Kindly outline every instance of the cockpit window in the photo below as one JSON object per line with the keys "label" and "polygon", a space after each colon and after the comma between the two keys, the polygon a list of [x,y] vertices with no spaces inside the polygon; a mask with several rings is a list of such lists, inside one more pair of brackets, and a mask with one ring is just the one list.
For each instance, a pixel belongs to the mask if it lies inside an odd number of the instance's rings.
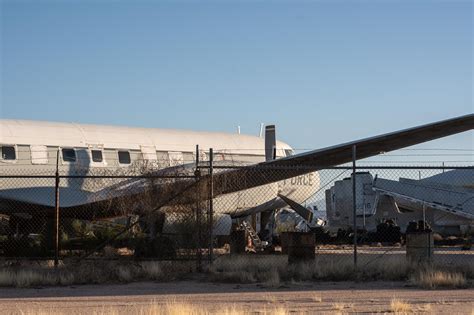
{"label": "cockpit window", "polygon": [[288,158],[288,156],[292,156],[294,153],[295,152],[291,149],[285,149],[285,154]]}
{"label": "cockpit window", "polygon": [[15,146],[1,146],[1,158],[4,160],[15,160],[16,158]]}

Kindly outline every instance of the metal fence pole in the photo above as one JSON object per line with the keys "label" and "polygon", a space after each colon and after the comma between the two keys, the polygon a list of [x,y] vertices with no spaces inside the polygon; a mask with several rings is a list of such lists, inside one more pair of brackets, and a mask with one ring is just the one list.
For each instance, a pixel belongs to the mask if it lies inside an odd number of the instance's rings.
{"label": "metal fence pole", "polygon": [[214,188],[213,183],[213,150],[214,149],[210,148],[209,153],[209,216],[208,220],[209,224],[209,254],[208,258],[209,260],[209,264],[212,264],[213,250],[213,211],[214,213],[213,204],[213,192]]}
{"label": "metal fence pole", "polygon": [[58,148],[57,155],[56,171],[55,176],[55,249],[54,266],[57,268],[59,264],[59,210],[59,186],[60,182],[59,171],[59,150]]}
{"label": "metal fence pole", "polygon": [[352,150],[352,171],[353,169],[352,179],[353,211],[353,227],[354,239],[353,237],[354,250],[353,254],[354,258],[354,268],[357,268],[357,225],[356,214],[357,216],[356,207],[356,145],[353,145]]}
{"label": "metal fence pole", "polygon": [[[196,212],[197,234],[197,249],[197,256],[196,267],[198,272],[202,272],[202,259],[201,255],[202,243],[201,238],[202,240],[201,233],[201,215],[200,202],[199,189],[196,189]],[[199,163],[199,145],[196,145],[196,163],[195,178],[196,182],[200,182],[201,173]]]}

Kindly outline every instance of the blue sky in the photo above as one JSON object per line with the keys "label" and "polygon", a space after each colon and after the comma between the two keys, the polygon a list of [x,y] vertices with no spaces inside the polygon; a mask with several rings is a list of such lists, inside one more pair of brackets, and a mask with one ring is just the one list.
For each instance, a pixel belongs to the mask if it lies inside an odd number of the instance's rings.
{"label": "blue sky", "polygon": [[[244,133],[258,134],[260,122],[277,124],[278,137],[296,148],[316,148],[473,112],[473,3],[468,1],[214,1],[72,1],[1,1],[1,80],[0,117],[5,118],[28,119],[204,130],[235,131],[238,124]],[[421,148],[461,148],[474,150],[473,137],[471,132],[422,145]],[[465,154],[448,160],[474,160]]]}

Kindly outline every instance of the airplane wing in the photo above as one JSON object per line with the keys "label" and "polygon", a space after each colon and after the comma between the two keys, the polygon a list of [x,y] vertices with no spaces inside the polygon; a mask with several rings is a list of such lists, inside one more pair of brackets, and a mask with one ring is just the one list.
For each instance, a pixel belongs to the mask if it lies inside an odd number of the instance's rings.
{"label": "airplane wing", "polygon": [[[240,166],[215,173],[212,177],[213,183],[213,195],[216,197],[223,194],[231,193],[275,182],[352,161],[352,147],[356,146],[356,158],[361,159],[436,139],[474,129],[474,114],[467,115],[403,130],[320,149],[307,152],[283,158],[246,166]],[[181,203],[187,203],[195,201],[195,196],[198,195],[202,198],[207,198],[210,175],[203,175],[200,181],[188,180],[176,180],[160,186],[156,185],[155,196],[168,196],[166,200],[157,200],[157,204],[171,202],[169,198]],[[141,181],[136,183],[127,183],[124,187],[124,192],[134,187],[136,193],[140,194],[140,190],[147,186]],[[101,192],[103,199],[120,193],[121,188],[115,187],[113,192],[108,188]],[[165,174],[167,170],[159,170],[160,174]],[[188,173],[193,169],[188,167]],[[183,194],[184,190],[190,193]],[[165,189],[168,193],[163,193]]]}
{"label": "airplane wing", "polygon": [[285,179],[352,161],[352,148],[356,145],[356,159],[361,159],[407,147],[417,144],[467,131],[474,129],[474,113],[463,116],[390,133],[311,151],[276,160],[268,161],[222,173],[213,176],[214,184],[214,195],[222,194],[250,188]]}

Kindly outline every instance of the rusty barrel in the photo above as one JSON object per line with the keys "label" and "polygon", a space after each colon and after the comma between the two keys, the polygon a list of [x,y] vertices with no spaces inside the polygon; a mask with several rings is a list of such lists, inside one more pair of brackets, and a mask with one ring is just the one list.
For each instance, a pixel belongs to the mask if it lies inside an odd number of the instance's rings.
{"label": "rusty barrel", "polygon": [[314,233],[308,232],[286,232],[284,236],[286,249],[282,248],[284,252],[287,252],[288,256],[288,263],[295,263],[303,261],[314,260],[315,258],[315,237]]}

